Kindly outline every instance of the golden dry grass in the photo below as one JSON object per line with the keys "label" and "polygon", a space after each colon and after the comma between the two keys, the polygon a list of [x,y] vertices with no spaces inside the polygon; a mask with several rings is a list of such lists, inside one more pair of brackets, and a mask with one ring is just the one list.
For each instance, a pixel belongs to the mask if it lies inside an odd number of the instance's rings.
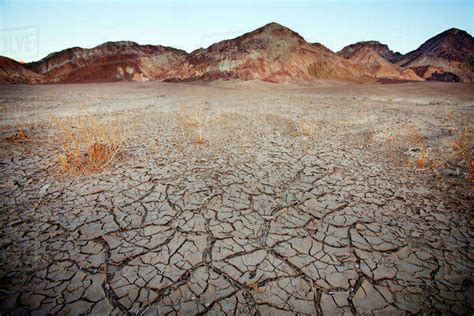
{"label": "golden dry grass", "polygon": [[468,174],[469,180],[473,189],[474,189],[474,135],[472,131],[467,126],[456,131],[455,130],[456,140],[451,144],[457,158],[465,164]]}
{"label": "golden dry grass", "polygon": [[207,141],[201,136],[203,135],[198,135],[195,140],[195,143],[198,144],[203,144]]}
{"label": "golden dry grass", "polygon": [[[390,135],[386,140],[387,147],[391,157],[397,159],[404,164],[407,163],[414,166],[419,169],[435,171],[440,168],[445,168],[455,160],[457,164],[462,164],[466,170],[469,181],[474,190],[474,134],[472,130],[466,126],[464,127],[454,127],[450,129],[450,133],[454,136],[454,140],[450,140],[444,143],[453,150],[455,156],[448,154],[440,154],[441,143],[435,144],[431,151],[427,149],[427,139],[421,132],[411,125],[404,125],[396,132]],[[411,160],[407,152],[410,147],[417,149],[417,156]]]}
{"label": "golden dry grass", "polygon": [[[402,166],[413,166],[419,169],[431,169],[433,165],[433,162],[427,149],[427,143],[426,138],[414,125],[408,124],[400,125],[400,128],[389,132],[384,138],[388,155],[392,162]],[[413,153],[415,157],[408,153],[409,151]]]}
{"label": "golden dry grass", "polygon": [[247,286],[255,292],[257,293],[261,293],[265,292],[265,289],[260,287],[259,286],[257,282],[250,282],[246,284],[248,285]]}
{"label": "golden dry grass", "polygon": [[127,132],[126,124],[100,118],[96,115],[88,112],[81,116],[53,119],[53,134],[51,139],[59,149],[57,155],[61,173],[68,173],[77,175],[98,172],[102,170],[118,159],[121,155],[126,139]]}
{"label": "golden dry grass", "polygon": [[312,137],[316,135],[318,128],[317,122],[303,118],[299,118],[297,121],[296,118],[294,123],[295,125],[296,134],[308,137]]}
{"label": "golden dry grass", "polygon": [[203,144],[206,142],[206,138],[204,136],[204,131],[209,120],[209,116],[206,114],[208,109],[206,107],[207,104],[196,107],[193,109],[184,109],[179,112],[177,116],[177,122],[180,128],[183,138],[188,138],[190,134],[195,135],[192,136],[194,143],[199,144]]}
{"label": "golden dry grass", "polygon": [[10,142],[14,143],[24,141],[28,139],[29,137],[27,133],[24,128],[18,128],[16,132],[12,135],[8,137],[7,136],[7,141]]}
{"label": "golden dry grass", "polygon": [[426,152],[423,147],[422,147],[420,151],[420,154],[417,160],[416,159],[416,164],[417,168],[423,169],[424,168],[427,166],[427,156]]}
{"label": "golden dry grass", "polygon": [[187,129],[195,128],[199,128],[203,123],[203,119],[201,115],[200,116],[198,112],[190,113],[186,113],[182,110],[178,115],[178,122],[182,128]]}
{"label": "golden dry grass", "polygon": [[419,132],[415,130],[408,135],[408,139],[412,138],[411,139],[412,143],[416,144],[419,148],[419,155],[415,162],[416,167],[420,169],[423,169],[429,166],[428,154],[426,148],[426,140],[424,136]]}

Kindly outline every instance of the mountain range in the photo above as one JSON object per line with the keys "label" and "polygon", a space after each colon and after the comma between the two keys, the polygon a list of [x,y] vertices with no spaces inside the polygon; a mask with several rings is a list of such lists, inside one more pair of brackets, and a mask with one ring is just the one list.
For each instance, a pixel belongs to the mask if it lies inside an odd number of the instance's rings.
{"label": "mountain range", "polygon": [[380,81],[385,82],[421,81],[425,80],[463,82],[474,82],[474,38],[465,31],[453,28],[439,34],[428,40],[417,49],[404,55],[390,50],[388,46],[377,41],[366,41],[349,45],[336,53],[319,43],[309,43],[297,33],[277,23],[270,23],[262,27],[233,39],[221,41],[206,48],[198,49],[190,53],[170,47],[150,45],[141,45],[130,41],[108,42],[90,49],[75,47],[51,54],[36,62],[23,64],[6,57],[0,57],[0,83],[26,84],[131,81],[147,81],[156,80],[174,82],[201,80],[208,81],[221,79],[258,80],[278,83],[283,82],[306,81],[317,79],[333,79],[366,82]]}

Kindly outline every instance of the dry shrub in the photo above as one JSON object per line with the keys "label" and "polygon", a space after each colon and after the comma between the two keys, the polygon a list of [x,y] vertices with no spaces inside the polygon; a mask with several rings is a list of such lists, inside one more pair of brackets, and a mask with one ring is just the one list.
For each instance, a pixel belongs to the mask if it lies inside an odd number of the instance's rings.
{"label": "dry shrub", "polygon": [[383,139],[386,145],[385,149],[387,150],[388,156],[392,162],[402,166],[410,165],[422,169],[431,168],[432,162],[429,157],[426,142],[426,138],[417,130],[415,126],[408,124],[402,126],[395,131],[390,131],[382,135],[377,135],[378,139]]}
{"label": "dry shrub", "polygon": [[178,114],[178,121],[181,127],[186,129],[197,128],[201,126],[202,124],[202,120],[200,116],[196,113],[197,114],[187,114],[183,112],[182,112]]}
{"label": "dry shrub", "polygon": [[76,174],[81,174],[98,172],[102,170],[120,157],[126,138],[126,125],[111,121],[99,119],[97,115],[91,113],[75,117],[59,118],[53,118],[53,128],[54,134],[52,138],[55,145],[59,147],[58,158],[62,172]]}
{"label": "dry shrub", "polygon": [[416,158],[415,162],[415,166],[419,169],[428,169],[433,171],[442,166],[446,163],[443,159],[436,159],[432,152],[430,155],[427,149],[427,142],[426,137],[421,134],[419,131],[414,131],[408,134],[407,141],[409,143],[418,146],[419,150],[418,158]]}
{"label": "dry shrub", "polygon": [[311,120],[307,120],[303,118],[301,118],[298,120],[295,119],[294,123],[295,127],[295,133],[296,135],[300,135],[308,137],[312,137],[316,134],[318,127],[317,123],[315,121]]}
{"label": "dry shrub", "polygon": [[426,140],[424,136],[419,133],[419,132],[416,131],[409,134],[409,138],[412,138],[412,140],[420,149],[420,153],[415,163],[417,168],[423,169],[424,168],[428,167],[428,155],[426,149]]}
{"label": "dry shrub", "polygon": [[177,116],[177,121],[182,133],[184,139],[190,132],[193,134],[198,134],[194,139],[195,144],[204,144],[206,141],[204,135],[204,130],[205,126],[209,119],[209,117],[204,113],[208,111],[205,106],[199,106],[192,110],[188,109],[186,110],[182,110]]}
{"label": "dry shrub", "polygon": [[12,143],[24,141],[29,138],[24,128],[18,128],[14,135],[7,137],[7,141]]}
{"label": "dry shrub", "polygon": [[198,135],[195,140],[195,143],[198,144],[203,144],[207,141],[201,136],[203,135]]}
{"label": "dry shrub", "polygon": [[421,169],[425,168],[427,165],[427,156],[426,152],[423,147],[420,151],[420,155],[418,159],[416,161],[416,166]]}
{"label": "dry shrub", "polygon": [[246,285],[255,292],[257,293],[261,293],[265,292],[265,289],[261,287],[260,288],[257,282],[250,282]]}
{"label": "dry shrub", "polygon": [[[439,148],[436,155],[430,153],[427,149],[427,140],[413,125],[403,125],[397,132],[391,133],[386,139],[387,149],[393,161],[398,161],[404,164],[407,163],[421,169],[434,171],[440,168],[444,168],[448,167],[452,156],[439,154]],[[447,145],[453,149],[456,159],[465,166],[471,186],[474,190],[474,134],[472,130],[467,127],[451,129],[451,134],[454,135],[454,141],[449,141]],[[416,155],[411,157],[410,153]],[[439,143],[438,147],[442,147]]]}
{"label": "dry shrub", "polygon": [[372,130],[368,130],[370,131],[365,131],[360,134],[361,135],[362,145],[363,148],[369,148],[373,145],[374,141],[374,131]]}
{"label": "dry shrub", "polygon": [[283,115],[271,113],[264,113],[259,115],[258,119],[262,121],[261,126],[267,129],[268,132],[277,133],[291,137],[297,137],[304,136],[308,138],[312,138],[316,134],[319,127],[317,121],[307,119],[297,116],[293,114]]}
{"label": "dry shrub", "polygon": [[474,189],[474,136],[472,131],[466,126],[465,128],[455,131],[456,136],[456,140],[452,143],[452,147],[455,153],[456,157],[465,163],[471,185]]}

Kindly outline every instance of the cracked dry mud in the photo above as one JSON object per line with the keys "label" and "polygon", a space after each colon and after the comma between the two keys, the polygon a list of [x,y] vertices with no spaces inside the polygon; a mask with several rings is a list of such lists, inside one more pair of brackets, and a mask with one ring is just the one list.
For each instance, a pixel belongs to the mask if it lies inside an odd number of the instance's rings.
{"label": "cracked dry mud", "polygon": [[[234,83],[197,85],[150,83],[16,87],[0,87],[2,107],[1,194],[0,313],[5,314],[141,314],[148,315],[227,314],[258,315],[309,314],[339,315],[362,314],[398,315],[416,313],[472,314],[474,310],[473,266],[473,195],[460,163],[453,161],[435,170],[418,170],[412,165],[412,145],[403,137],[414,129],[425,136],[430,157],[451,160],[448,143],[450,127],[473,123],[473,85],[425,84],[320,87]],[[101,173],[76,177],[58,175],[54,144],[49,140],[48,116],[80,114],[79,104],[108,118],[124,112],[132,127],[122,159]],[[195,111],[203,104],[205,144],[193,143],[194,128],[180,129],[177,114]],[[27,129],[29,137],[25,142],[8,142],[4,139],[28,121],[34,128]],[[298,122],[302,118],[315,124],[310,132],[299,132]]]}

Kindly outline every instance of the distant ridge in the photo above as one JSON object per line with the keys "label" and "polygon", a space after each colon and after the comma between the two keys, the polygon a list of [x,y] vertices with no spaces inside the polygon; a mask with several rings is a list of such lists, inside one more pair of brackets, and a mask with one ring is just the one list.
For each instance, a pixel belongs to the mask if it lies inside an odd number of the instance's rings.
{"label": "distant ridge", "polygon": [[117,42],[107,42],[91,49],[87,49],[76,47],[51,54],[37,62],[26,64],[25,67],[46,77],[47,81],[52,83],[59,82],[91,82],[114,81],[142,81],[157,80],[166,71],[184,60],[187,53],[181,50],[162,46],[142,45],[129,41],[121,41]]}
{"label": "distant ridge", "polygon": [[277,83],[321,79],[347,80],[361,82],[370,82],[394,78],[397,82],[426,80],[460,82],[474,82],[474,41],[472,36],[464,31],[453,28],[439,34],[428,40],[417,49],[405,55],[390,50],[388,46],[377,41],[360,42],[346,46],[336,54],[321,43],[308,43],[301,35],[284,26],[273,22],[235,38],[222,41],[205,48],[198,49],[188,54],[183,50],[157,45],[142,45],[129,41],[108,42],[89,49],[74,47],[50,54],[39,61],[23,64],[6,57],[0,58],[0,83],[30,84],[45,83],[67,83],[158,80],[173,82],[203,80],[208,81],[222,79],[259,80]]}

